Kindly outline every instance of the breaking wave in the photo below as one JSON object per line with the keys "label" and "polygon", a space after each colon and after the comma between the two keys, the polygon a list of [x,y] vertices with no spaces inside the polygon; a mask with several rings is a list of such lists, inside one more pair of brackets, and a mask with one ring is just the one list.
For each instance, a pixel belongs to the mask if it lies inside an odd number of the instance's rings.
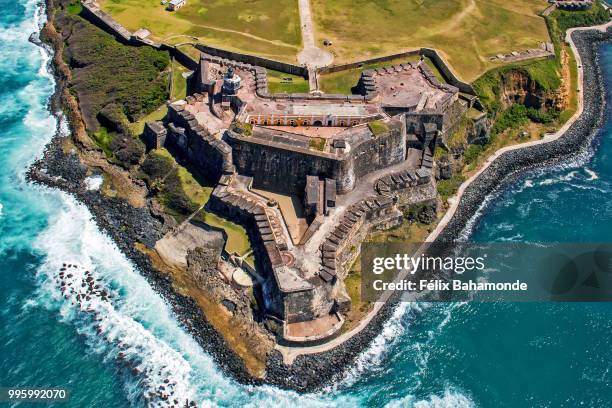
{"label": "breaking wave", "polygon": [[[171,325],[173,318],[165,304],[154,293],[147,293],[148,285],[106,236],[99,232],[86,209],[69,196],[62,194],[63,208],[51,221],[49,227],[37,237],[33,247],[46,254],[44,262],[37,272],[40,282],[39,301],[47,307],[58,310],[61,320],[74,325],[78,333],[85,337],[91,349],[102,356],[105,361],[113,361],[125,369],[126,391],[131,401],[137,402],[143,399],[150,406],[167,406],[193,399],[193,391],[189,383],[191,367],[184,357],[155,335],[155,325],[148,326],[146,317],[154,314],[159,322]],[[180,329],[175,326],[177,337],[181,337]],[[134,291],[139,285],[143,289]],[[133,287],[126,291],[128,285]]]}
{"label": "breaking wave", "polygon": [[474,402],[461,393],[451,388],[447,388],[444,392],[442,396],[433,395],[424,400],[420,400],[411,395],[391,402],[384,406],[387,408],[470,408],[475,407]]}
{"label": "breaking wave", "polygon": [[[486,213],[492,203],[499,201],[500,197],[504,196],[508,196],[508,200],[504,201],[506,206],[514,205],[514,201],[511,197],[528,189],[538,186],[544,186],[563,182],[567,183],[572,187],[583,189],[599,189],[595,187],[586,186],[582,184],[571,183],[572,180],[588,181],[597,180],[597,174],[585,167],[593,157],[596,150],[593,143],[590,143],[581,149],[569,159],[556,163],[552,166],[540,166],[529,169],[523,172],[519,171],[510,182],[510,183],[502,186],[486,196],[471,218],[467,221],[466,225],[459,235],[457,240],[463,242],[467,241],[472,235],[475,228]],[[519,209],[519,214],[527,217],[531,203],[527,203],[524,207]],[[551,174],[558,174],[553,178],[547,178],[542,180],[536,181],[540,177]],[[580,171],[584,170],[590,177],[585,179],[584,173]],[[561,174],[565,171],[569,172],[566,174]]]}

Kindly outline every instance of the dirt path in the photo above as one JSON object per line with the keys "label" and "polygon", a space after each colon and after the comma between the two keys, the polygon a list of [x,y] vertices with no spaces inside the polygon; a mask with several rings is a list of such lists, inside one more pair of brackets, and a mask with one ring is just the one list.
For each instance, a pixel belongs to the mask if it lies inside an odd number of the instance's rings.
{"label": "dirt path", "polygon": [[475,0],[469,0],[469,4],[458,13],[449,23],[442,25],[440,29],[433,30],[432,35],[438,35],[447,33],[458,29],[463,20],[471,14],[478,10],[476,5]]}
{"label": "dirt path", "polygon": [[[252,34],[230,29],[221,28],[213,26],[200,24],[194,24],[194,26],[216,31],[230,33],[239,35],[253,39],[258,41],[263,42],[277,46],[286,47],[296,49],[300,48],[298,46],[286,43],[279,40],[272,40],[263,38]],[[187,35],[173,35],[163,39],[166,41],[172,38],[175,38],[183,36],[199,40],[199,38]]]}

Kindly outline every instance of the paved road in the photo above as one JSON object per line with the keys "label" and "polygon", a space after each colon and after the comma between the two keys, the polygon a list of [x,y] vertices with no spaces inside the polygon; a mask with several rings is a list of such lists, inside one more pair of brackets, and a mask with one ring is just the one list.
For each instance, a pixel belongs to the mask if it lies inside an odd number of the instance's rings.
{"label": "paved road", "polygon": [[298,55],[298,60],[301,64],[305,64],[309,69],[313,69],[329,65],[333,60],[333,55],[315,45],[315,40],[313,24],[309,0],[299,0],[299,9],[302,37],[304,47]]}

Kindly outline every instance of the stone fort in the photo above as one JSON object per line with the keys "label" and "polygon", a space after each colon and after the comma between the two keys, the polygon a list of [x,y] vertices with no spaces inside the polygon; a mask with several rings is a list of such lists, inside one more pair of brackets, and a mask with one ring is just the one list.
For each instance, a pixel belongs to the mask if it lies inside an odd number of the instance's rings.
{"label": "stone fort", "polygon": [[[171,104],[164,120],[146,123],[144,138],[149,149],[166,146],[187,160],[216,184],[207,209],[246,227],[255,255],[255,269],[250,271],[261,293],[266,315],[280,324],[279,339],[288,343],[311,343],[323,340],[339,332],[351,303],[344,284],[349,269],[359,253],[360,244],[372,229],[387,229],[402,223],[404,209],[414,204],[436,204],[436,187],[432,171],[434,145],[446,142],[473,103],[473,98],[466,97],[454,86],[440,82],[423,60],[362,71],[355,95],[335,95],[316,92],[308,94],[273,94],[268,91],[266,68],[203,54],[191,78],[192,94],[185,99]],[[300,211],[289,211],[278,197],[290,197]]]}

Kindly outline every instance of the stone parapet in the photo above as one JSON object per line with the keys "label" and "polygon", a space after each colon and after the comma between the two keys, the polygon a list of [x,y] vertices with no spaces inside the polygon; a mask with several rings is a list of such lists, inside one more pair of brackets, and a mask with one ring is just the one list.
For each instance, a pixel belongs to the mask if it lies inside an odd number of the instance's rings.
{"label": "stone parapet", "polygon": [[[168,113],[165,120],[170,131],[165,142],[173,145],[206,175],[212,180],[216,181],[220,178],[222,174],[232,174],[235,170],[232,160],[232,150],[230,146],[222,140],[220,140],[211,135],[201,126],[197,122],[193,114],[184,109],[181,105],[171,104],[169,106]],[[178,128],[183,129],[183,132],[176,132]]]}

